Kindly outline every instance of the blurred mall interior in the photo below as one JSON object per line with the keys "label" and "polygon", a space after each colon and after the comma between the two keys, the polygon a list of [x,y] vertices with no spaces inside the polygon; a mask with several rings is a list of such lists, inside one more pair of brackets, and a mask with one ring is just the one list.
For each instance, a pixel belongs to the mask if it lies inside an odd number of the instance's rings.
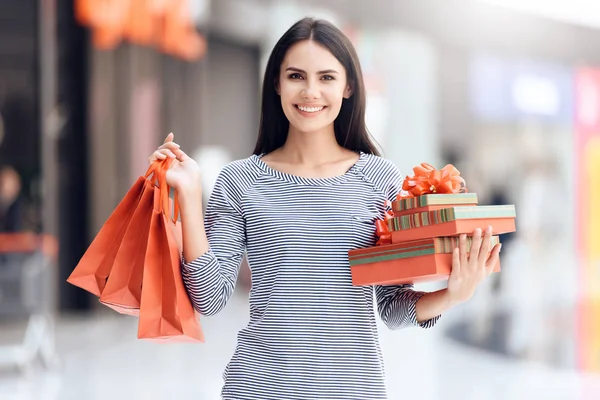
{"label": "blurred mall interior", "polygon": [[[409,329],[395,332],[380,327],[391,400],[411,398],[441,400],[600,399],[600,2],[590,1],[378,0],[166,0],[180,29],[175,41],[148,40],[126,12],[144,18],[152,2],[140,0],[0,0],[0,399],[219,399],[221,374],[234,349],[237,332],[248,321],[249,268],[241,272],[234,296],[222,313],[202,320],[207,342],[201,345],[157,344],[136,339],[136,318],[120,315],[98,303],[97,298],[65,281],[100,228],[134,181],[147,169],[147,158],[170,131],[203,171],[205,202],[223,164],[251,155],[257,133],[261,82],[265,62],[276,40],[293,22],[305,16],[324,17],[342,28],[358,49],[367,88],[367,125],[387,156],[406,174],[423,161],[438,167],[454,163],[481,204],[515,204],[517,211],[517,232],[502,236],[502,273],[492,275],[468,303],[449,311],[432,330]],[[30,243],[12,240],[20,233],[29,233]],[[422,284],[417,288],[434,291],[441,284]]]}

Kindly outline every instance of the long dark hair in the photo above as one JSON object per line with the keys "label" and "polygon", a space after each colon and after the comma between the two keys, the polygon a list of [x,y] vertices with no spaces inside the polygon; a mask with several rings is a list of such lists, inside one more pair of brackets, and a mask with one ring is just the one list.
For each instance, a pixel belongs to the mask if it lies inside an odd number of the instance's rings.
{"label": "long dark hair", "polygon": [[296,23],[279,39],[270,56],[266,67],[263,84],[260,124],[258,137],[254,151],[256,155],[269,153],[283,146],[287,138],[289,127],[289,122],[284,113],[276,87],[279,77],[281,64],[289,48],[297,42],[305,40],[313,40],[328,49],[345,68],[348,82],[353,91],[349,99],[344,99],[338,116],[334,122],[334,128],[336,139],[339,145],[348,149],[378,155],[380,155],[365,125],[365,108],[366,104],[365,91],[361,68],[357,54],[351,42],[344,33],[328,21],[309,18],[304,18]]}

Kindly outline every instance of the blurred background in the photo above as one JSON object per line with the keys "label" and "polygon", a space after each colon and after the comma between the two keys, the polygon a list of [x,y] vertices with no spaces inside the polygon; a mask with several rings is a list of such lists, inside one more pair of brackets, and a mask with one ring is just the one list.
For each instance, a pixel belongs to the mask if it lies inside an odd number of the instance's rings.
{"label": "blurred background", "polygon": [[[222,165],[250,155],[257,135],[261,79],[267,57],[276,41],[291,24],[305,16],[324,17],[346,31],[359,52],[368,92],[367,124],[385,153],[407,175],[416,164],[428,162],[439,168],[453,162],[482,204],[516,204],[518,232],[503,236],[502,272],[489,278],[469,303],[447,312],[433,330],[380,331],[391,399],[600,399],[600,5],[597,1],[357,0],[286,1],[282,0],[0,0],[0,399],[219,399],[223,370],[234,350],[237,332],[248,320],[249,271],[244,263],[234,297],[220,315],[203,319],[205,345],[162,345],[136,340],[136,318],[120,315],[99,304],[93,296],[65,282],[96,233],[135,180],[147,169],[147,158],[169,131],[203,169],[206,200]],[[171,31],[154,38],[153,12],[170,21]],[[441,286],[430,284],[417,289],[434,290]]]}

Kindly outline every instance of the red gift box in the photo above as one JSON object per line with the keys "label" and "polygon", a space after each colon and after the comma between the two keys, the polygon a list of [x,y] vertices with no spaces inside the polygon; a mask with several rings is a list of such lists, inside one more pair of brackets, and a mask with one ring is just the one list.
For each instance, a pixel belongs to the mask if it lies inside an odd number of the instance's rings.
{"label": "red gift box", "polygon": [[[492,225],[492,245],[499,243],[499,238],[495,235],[516,231],[515,220],[516,214],[514,205],[492,206],[479,206],[476,194],[467,193],[465,183],[457,169],[449,165],[438,171],[428,164],[422,164],[414,168],[415,175],[404,180],[402,193],[398,195],[396,201],[391,202],[392,211],[387,212],[385,219],[376,221],[377,234],[379,238],[376,246],[368,248],[348,251],[353,285],[381,285],[402,284],[434,281],[447,279],[452,269],[452,250],[458,245],[459,235],[466,233],[469,250],[474,231],[478,228],[483,230]],[[492,271],[500,272],[500,260]]]}
{"label": "red gift box", "polygon": [[[353,285],[389,285],[428,282],[448,279],[452,269],[452,250],[458,246],[458,237],[443,237],[411,241],[395,244],[377,246],[349,251],[349,258]],[[498,236],[492,236],[492,247],[499,242]],[[501,269],[499,260],[493,271],[498,273]],[[472,238],[467,238],[467,249],[471,248]]]}
{"label": "red gift box", "polygon": [[478,206],[478,201],[477,194],[473,193],[458,193],[456,194],[426,194],[414,197],[406,197],[398,199],[391,204],[394,217],[399,217],[410,214],[436,210],[456,206]]}
{"label": "red gift box", "polygon": [[467,206],[449,207],[437,210],[411,214],[398,217],[391,217],[386,220],[387,227],[391,235],[391,243],[397,243],[434,237],[441,237],[454,236],[462,234],[471,234],[478,228],[484,229],[492,225],[492,233],[496,235],[515,231],[515,209],[513,205],[503,206]]}

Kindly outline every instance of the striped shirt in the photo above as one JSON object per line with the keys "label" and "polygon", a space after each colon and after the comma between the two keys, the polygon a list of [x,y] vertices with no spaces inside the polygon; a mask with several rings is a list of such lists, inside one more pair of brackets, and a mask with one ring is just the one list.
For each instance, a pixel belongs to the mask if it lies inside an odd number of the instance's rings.
{"label": "striped shirt", "polygon": [[374,295],[380,317],[389,328],[396,329],[412,326],[432,327],[439,317],[420,323],[416,320],[415,303],[424,293],[413,290],[412,285],[361,287],[352,285],[347,250],[371,246],[376,242],[375,220],[384,216],[386,200],[392,200],[401,189],[402,175],[392,163],[378,156],[361,153],[359,159],[344,175],[330,178],[305,178],[281,172],[270,167],[257,155],[230,163],[220,173],[207,206],[205,221],[210,250],[196,260],[183,262],[182,275],[195,309],[203,315],[213,315],[223,309],[233,292],[242,258],[246,254],[251,271],[250,323],[239,332],[237,347],[225,370],[222,396],[224,400],[370,400],[387,399],[382,358],[376,323]]}

